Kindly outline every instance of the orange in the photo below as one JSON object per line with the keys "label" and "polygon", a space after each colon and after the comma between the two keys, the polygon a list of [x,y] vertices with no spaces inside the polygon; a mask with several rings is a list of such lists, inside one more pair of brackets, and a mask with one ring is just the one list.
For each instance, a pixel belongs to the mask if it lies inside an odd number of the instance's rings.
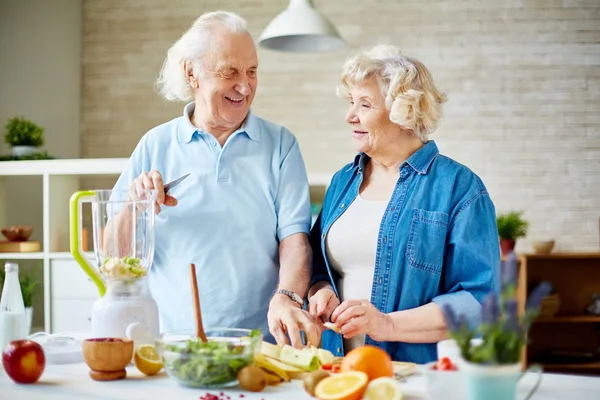
{"label": "orange", "polygon": [[368,375],[369,381],[382,377],[393,377],[394,375],[393,366],[391,358],[385,351],[377,347],[369,345],[365,345],[354,349],[347,354],[343,359],[341,365],[341,372],[352,371],[360,371],[365,373]]}
{"label": "orange", "polygon": [[139,371],[146,375],[150,375],[149,376],[157,374],[163,367],[161,360],[154,346],[149,344],[144,344],[136,347],[134,354],[134,362]]}
{"label": "orange", "polygon": [[326,378],[320,381],[315,388],[315,392],[314,395],[320,400],[360,400],[364,393],[368,383],[368,377],[365,373],[357,371],[339,373]]}

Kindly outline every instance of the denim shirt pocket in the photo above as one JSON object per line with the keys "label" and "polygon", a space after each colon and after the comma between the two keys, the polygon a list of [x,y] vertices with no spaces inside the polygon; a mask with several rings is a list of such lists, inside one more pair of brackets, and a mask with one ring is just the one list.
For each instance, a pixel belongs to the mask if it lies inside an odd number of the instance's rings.
{"label": "denim shirt pocket", "polygon": [[406,256],[410,266],[435,274],[439,275],[442,271],[445,248],[445,244],[448,227],[449,215],[443,212],[429,211],[421,209],[414,209],[413,217],[409,234]]}

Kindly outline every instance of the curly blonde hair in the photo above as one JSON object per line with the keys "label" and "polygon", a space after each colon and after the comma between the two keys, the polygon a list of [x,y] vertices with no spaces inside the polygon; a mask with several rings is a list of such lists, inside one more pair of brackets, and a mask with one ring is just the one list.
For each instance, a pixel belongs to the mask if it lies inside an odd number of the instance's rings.
{"label": "curly blonde hair", "polygon": [[397,47],[390,45],[378,45],[367,50],[362,51],[347,60],[343,67],[341,78],[341,85],[338,89],[338,94],[346,98],[351,87],[358,82],[375,77],[380,86],[391,121],[413,132],[420,137],[423,141],[427,141],[429,135],[436,130],[442,114],[442,104],[447,101],[446,95],[438,90],[434,84],[432,76],[424,64],[417,60],[403,55]]}

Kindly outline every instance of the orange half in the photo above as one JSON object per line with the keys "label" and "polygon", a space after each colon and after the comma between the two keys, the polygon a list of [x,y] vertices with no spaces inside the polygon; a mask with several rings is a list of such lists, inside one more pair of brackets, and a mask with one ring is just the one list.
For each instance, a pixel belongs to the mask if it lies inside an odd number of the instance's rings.
{"label": "orange half", "polygon": [[358,371],[352,371],[348,372],[344,372],[333,375],[324,379],[319,382],[315,389],[315,397],[321,400],[360,400],[364,393],[368,383],[368,377],[366,373]]}

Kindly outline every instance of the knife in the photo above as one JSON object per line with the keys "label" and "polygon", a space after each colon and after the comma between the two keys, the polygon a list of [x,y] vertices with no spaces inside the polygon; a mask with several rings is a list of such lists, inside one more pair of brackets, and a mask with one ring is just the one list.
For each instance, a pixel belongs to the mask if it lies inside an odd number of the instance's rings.
{"label": "knife", "polygon": [[166,194],[172,189],[180,183],[190,175],[190,173],[187,174],[182,176],[168,183],[164,186],[164,193]]}

